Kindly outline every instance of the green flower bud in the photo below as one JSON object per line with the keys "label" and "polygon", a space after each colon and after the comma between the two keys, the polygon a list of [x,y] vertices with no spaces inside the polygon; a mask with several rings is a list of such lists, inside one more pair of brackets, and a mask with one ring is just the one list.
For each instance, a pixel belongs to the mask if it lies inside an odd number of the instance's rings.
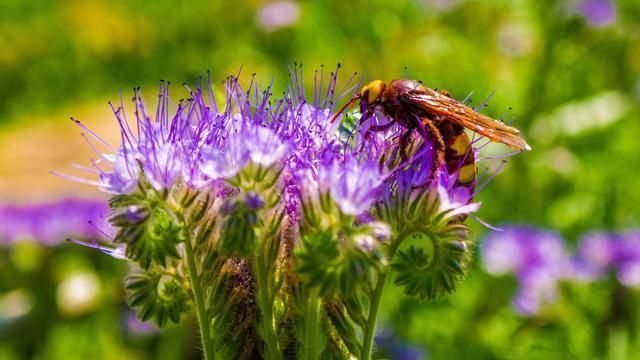
{"label": "green flower bud", "polygon": [[175,277],[167,274],[157,269],[145,272],[137,272],[128,276],[126,284],[128,304],[137,311],[138,318],[144,321],[152,319],[161,327],[165,326],[168,321],[175,323],[179,322],[181,314],[187,310],[188,294],[182,282]]}

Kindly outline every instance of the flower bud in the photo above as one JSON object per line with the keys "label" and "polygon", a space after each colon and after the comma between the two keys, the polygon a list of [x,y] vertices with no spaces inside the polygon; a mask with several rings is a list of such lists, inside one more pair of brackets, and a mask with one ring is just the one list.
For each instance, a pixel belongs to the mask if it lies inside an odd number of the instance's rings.
{"label": "flower bud", "polygon": [[247,193],[244,199],[244,203],[247,208],[251,210],[258,210],[264,207],[265,203],[261,196],[255,192],[250,192],[248,193]]}
{"label": "flower bud", "polygon": [[371,230],[372,235],[377,239],[377,240],[382,242],[386,242],[390,239],[391,235],[391,228],[386,224],[382,222],[374,222],[367,225],[371,228]]}
{"label": "flower bud", "polygon": [[149,216],[149,211],[145,208],[140,206],[134,205],[130,205],[132,206],[128,206],[124,214],[125,219],[131,224],[138,224],[146,220]]}
{"label": "flower bud", "polygon": [[356,245],[363,251],[367,252],[371,252],[376,246],[376,239],[372,236],[368,234],[358,234],[354,236],[353,240]]}

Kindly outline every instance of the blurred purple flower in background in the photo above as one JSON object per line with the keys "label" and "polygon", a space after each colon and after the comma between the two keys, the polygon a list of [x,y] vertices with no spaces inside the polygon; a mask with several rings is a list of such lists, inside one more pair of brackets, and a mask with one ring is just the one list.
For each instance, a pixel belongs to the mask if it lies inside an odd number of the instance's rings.
{"label": "blurred purple flower in background", "polygon": [[580,242],[574,259],[576,268],[576,279],[586,281],[597,279],[605,276],[615,270],[618,281],[622,284],[629,287],[640,287],[640,231],[629,231],[621,233],[607,233],[597,232],[588,234],[583,237]]}
{"label": "blurred purple flower in background", "polygon": [[159,333],[162,330],[156,326],[151,322],[144,322],[138,319],[135,312],[131,310],[125,312],[124,319],[124,325],[125,331],[129,334],[142,337],[147,336],[151,336]]}
{"label": "blurred purple flower in background", "polygon": [[608,25],[615,21],[616,15],[616,7],[612,0],[583,0],[578,4],[576,8],[579,14],[581,14],[593,27],[603,27]]}
{"label": "blurred purple flower in background", "polygon": [[513,301],[514,309],[524,315],[533,315],[539,312],[543,304],[554,301],[557,295],[557,282],[566,280],[584,283],[588,283],[601,279],[614,272],[619,283],[628,287],[640,287],[640,231],[636,230],[619,233],[594,232],[583,235],[574,254],[570,254],[565,250],[564,241],[555,232],[527,227],[508,227],[502,232],[495,232],[487,236],[482,247],[482,259],[485,270],[493,275],[516,274],[519,284],[518,292]]}
{"label": "blurred purple flower in background", "polygon": [[494,232],[487,236],[484,242],[481,253],[484,268],[490,273],[496,275],[503,275],[511,272],[516,275],[520,286],[517,294],[512,303],[516,311],[524,315],[532,315],[538,312],[544,303],[554,301],[557,295],[557,282],[569,278],[572,272],[571,262],[563,241],[555,232],[527,227],[507,227],[501,232]]}
{"label": "blurred purple flower in background", "polygon": [[384,355],[380,358],[388,358],[392,360],[422,360],[428,358],[426,351],[416,346],[401,340],[391,331],[387,329],[380,330],[375,337],[376,349]]}
{"label": "blurred purple flower in background", "polygon": [[100,230],[108,227],[106,219],[109,213],[108,206],[104,200],[73,199],[64,199],[59,201],[36,204],[14,205],[7,205],[0,207],[0,243],[8,245],[21,240],[34,240],[44,245],[53,246],[58,244],[71,237],[88,238],[102,238],[106,237]]}
{"label": "blurred purple flower in background", "polygon": [[283,27],[294,25],[298,21],[300,14],[299,5],[292,1],[278,1],[267,4],[258,11],[256,20],[258,25],[263,29],[267,31],[273,31]]}

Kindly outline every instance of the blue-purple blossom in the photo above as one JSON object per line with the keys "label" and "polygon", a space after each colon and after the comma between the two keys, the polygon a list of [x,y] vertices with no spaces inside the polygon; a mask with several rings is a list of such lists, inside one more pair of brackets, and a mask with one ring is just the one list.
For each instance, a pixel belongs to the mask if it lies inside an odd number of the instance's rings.
{"label": "blue-purple blossom", "polygon": [[491,274],[500,275],[511,273],[515,274],[519,283],[519,290],[512,304],[519,313],[526,315],[531,315],[537,313],[545,303],[553,302],[557,296],[557,282],[571,277],[572,271],[572,266],[562,238],[554,232],[527,227],[508,227],[501,231],[493,232],[485,238],[481,253],[484,268]]}
{"label": "blue-purple blossom", "polygon": [[538,313],[544,304],[555,301],[557,294],[557,282],[562,281],[591,282],[605,277],[614,272],[617,279],[623,286],[640,288],[640,231],[630,231],[619,233],[593,232],[585,235],[581,238],[574,254],[567,253],[563,240],[554,232],[526,227],[507,227],[504,231],[492,233],[486,238],[482,248],[483,267],[493,275],[516,274],[520,288],[513,300],[514,308],[522,314],[531,315]]}
{"label": "blue-purple blossom", "polygon": [[344,214],[353,215],[358,215],[369,209],[376,199],[376,192],[382,184],[384,179],[377,164],[372,161],[360,162],[353,157],[349,156],[344,161],[336,160],[323,164],[319,172],[321,174],[321,189],[326,188],[328,189],[333,199]]}
{"label": "blue-purple blossom", "polygon": [[269,167],[284,156],[288,150],[288,146],[279,139],[278,135],[268,128],[258,127],[248,132],[244,138],[249,156],[252,162],[265,167]]}
{"label": "blue-purple blossom", "polygon": [[107,193],[118,194],[131,192],[137,185],[139,173],[139,167],[135,160],[135,154],[123,147],[120,151],[113,155],[107,155],[103,154],[103,160],[112,167],[113,171],[101,171],[99,178],[98,185],[101,190]]}
{"label": "blue-purple blossom", "polygon": [[200,166],[202,173],[212,179],[229,179],[233,177],[242,169],[249,159],[249,155],[244,146],[244,141],[240,135],[234,134],[228,139],[223,148],[218,148],[211,146],[203,147],[200,162]]}
{"label": "blue-purple blossom", "polygon": [[598,27],[606,26],[612,23],[616,17],[616,8],[614,2],[611,0],[582,0],[576,7],[577,11],[593,26]]}
{"label": "blue-purple blossom", "polygon": [[149,145],[140,147],[140,158],[147,160],[143,162],[143,169],[147,179],[156,190],[168,189],[173,185],[182,172],[182,160],[179,154],[179,150],[176,145],[167,142]]}
{"label": "blue-purple blossom", "polygon": [[254,129],[248,129],[238,132],[231,133],[221,147],[210,145],[203,148],[200,163],[202,172],[211,179],[229,179],[233,177],[250,161],[255,164],[265,167],[269,167],[282,158],[286,153],[288,149],[287,145],[281,141],[276,133],[268,128],[259,127]]}
{"label": "blue-purple blossom", "polygon": [[19,240],[32,240],[48,246],[54,246],[70,238],[101,239],[107,236],[102,232],[107,228],[106,219],[109,213],[107,205],[103,200],[73,199],[63,199],[57,201],[41,203],[14,205],[7,205],[0,207],[0,243],[9,245]]}

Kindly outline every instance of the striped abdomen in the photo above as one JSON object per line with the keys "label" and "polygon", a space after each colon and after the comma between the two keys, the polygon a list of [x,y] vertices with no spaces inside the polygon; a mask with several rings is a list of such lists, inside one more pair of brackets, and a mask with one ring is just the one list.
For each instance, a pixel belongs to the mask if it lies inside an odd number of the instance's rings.
{"label": "striped abdomen", "polygon": [[458,185],[469,187],[471,190],[475,186],[475,182],[477,173],[476,160],[475,155],[470,138],[465,132],[463,127],[450,121],[446,121],[439,122],[438,126],[445,144],[445,162],[449,174],[458,174]]}

